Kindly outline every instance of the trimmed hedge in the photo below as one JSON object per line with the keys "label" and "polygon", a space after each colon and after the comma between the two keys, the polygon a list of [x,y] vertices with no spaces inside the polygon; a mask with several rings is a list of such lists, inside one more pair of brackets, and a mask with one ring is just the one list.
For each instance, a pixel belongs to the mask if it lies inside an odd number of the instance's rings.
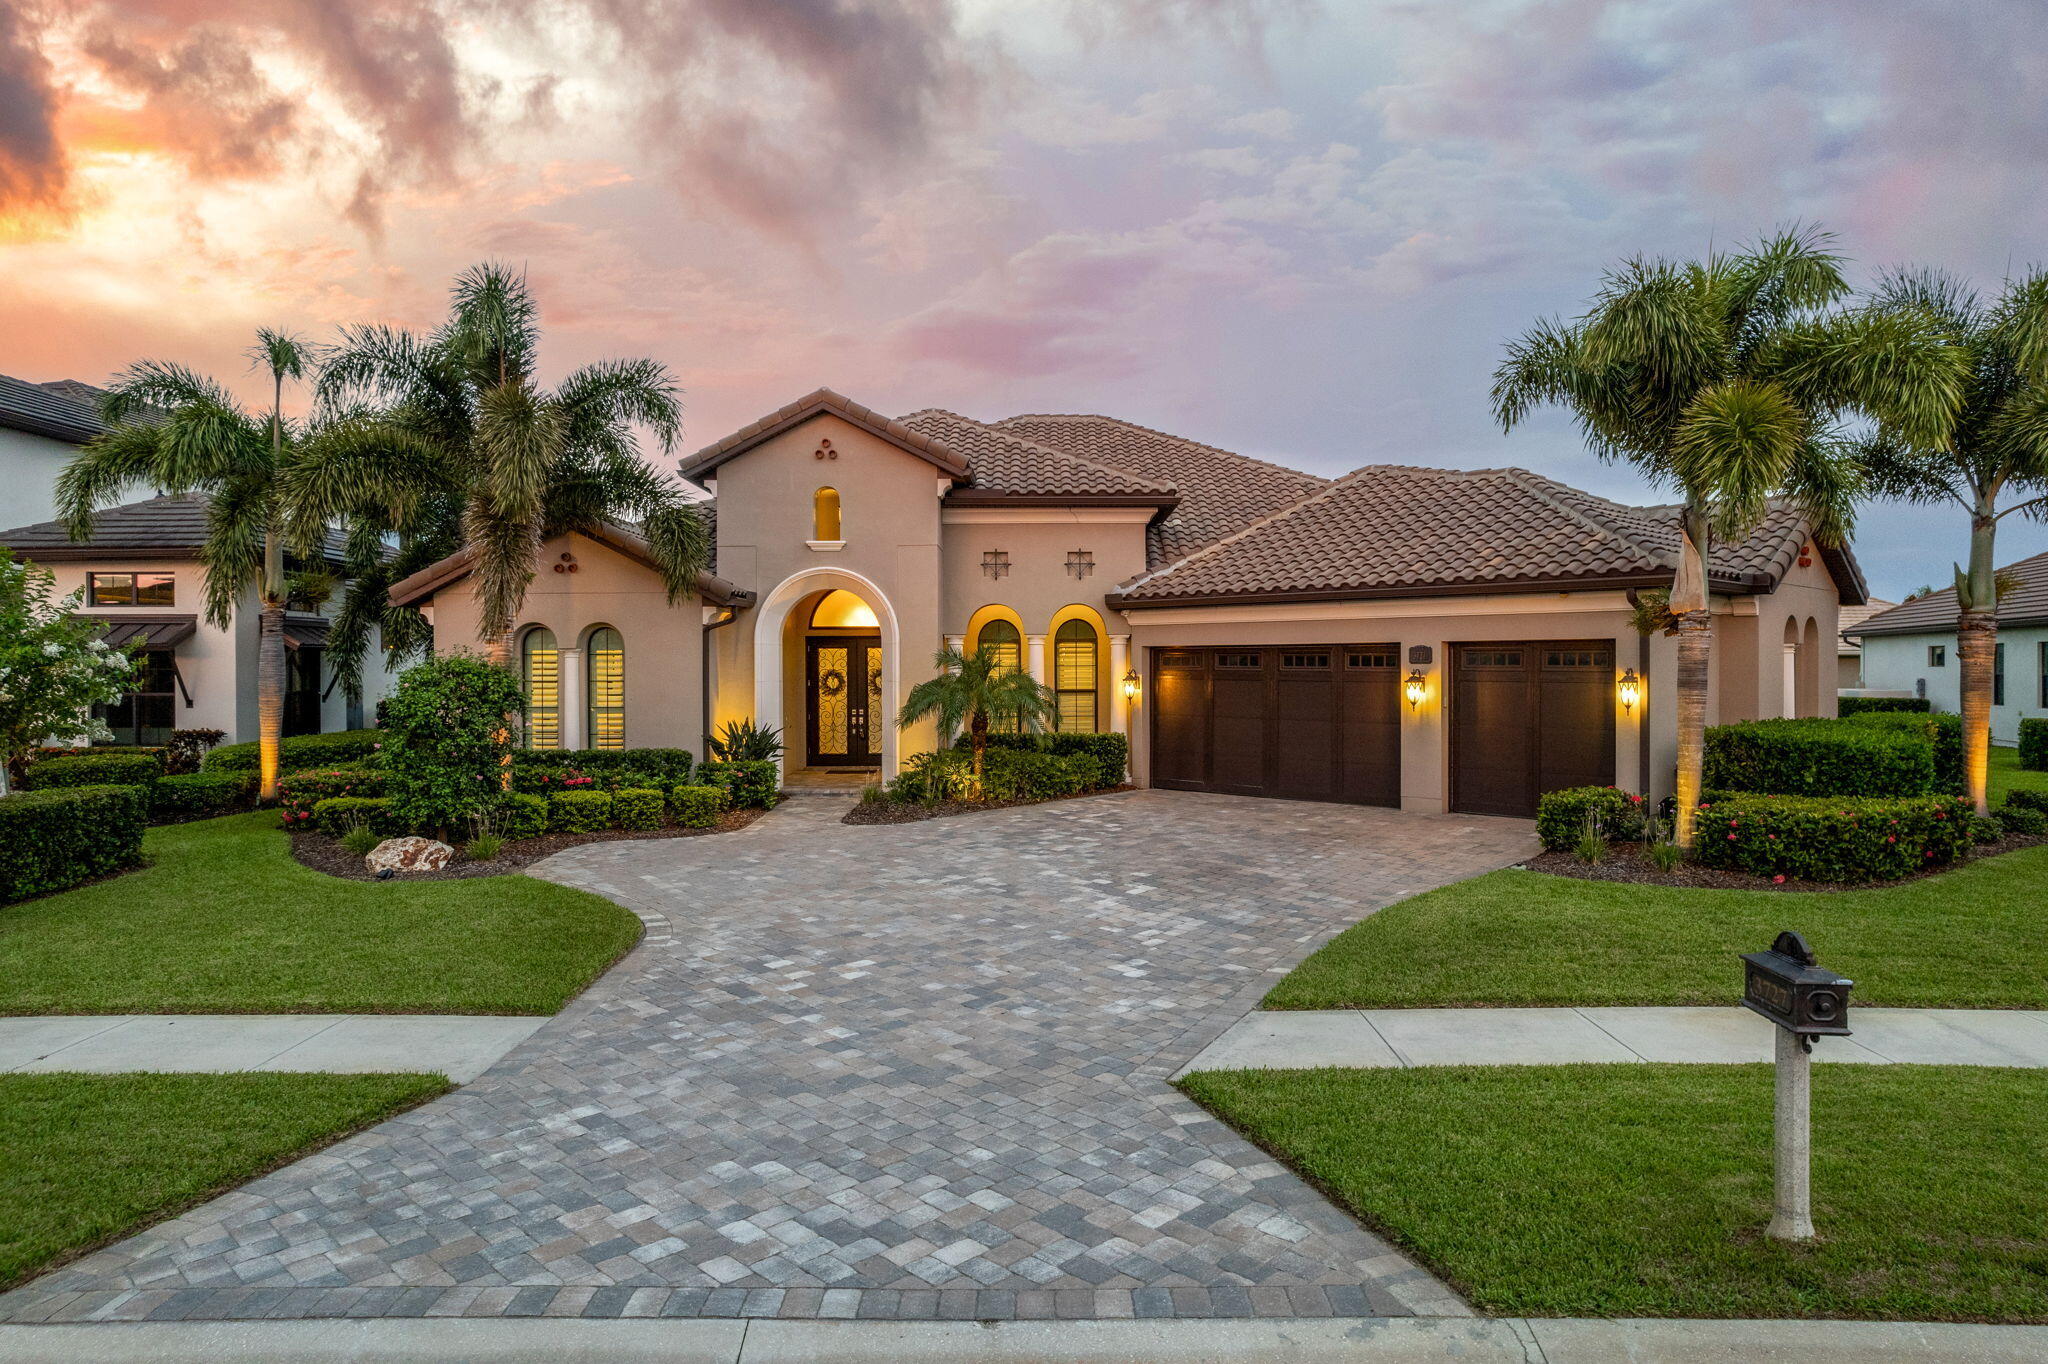
{"label": "trimmed hedge", "polygon": [[761,760],[732,763],[704,763],[697,769],[697,780],[699,784],[720,786],[726,789],[730,808],[772,808],[779,798],[780,780],[779,766],[775,761]]}
{"label": "trimmed hedge", "polygon": [[[1084,755],[1093,759],[1098,767],[1089,780],[1089,789],[1120,785],[1129,767],[1129,744],[1126,735],[1112,732],[1049,731],[1023,734],[992,733],[987,736],[986,748],[1049,753],[1065,757]],[[953,743],[956,749],[971,749],[970,736],[963,735]]]}
{"label": "trimmed hedge", "polygon": [[538,837],[546,833],[548,824],[548,812],[546,800],[538,795],[512,792],[493,816],[493,829],[507,839],[522,839]]}
{"label": "trimmed hedge", "polygon": [[159,759],[143,752],[65,758],[55,761],[38,762],[28,769],[23,783],[27,790],[43,790],[55,788],[104,785],[151,786],[163,777],[164,769]]}
{"label": "trimmed hedge", "polygon": [[312,824],[322,833],[338,838],[358,824],[367,826],[374,832],[387,837],[400,836],[407,832],[384,797],[338,796],[318,801],[311,809]]}
{"label": "trimmed hedge", "polygon": [[1850,724],[1877,728],[1889,732],[1913,734],[1931,743],[1934,768],[1934,793],[1961,794],[1966,790],[1962,723],[1960,715],[1949,713],[1922,713],[1877,712],[1851,717]]}
{"label": "trimmed hedge", "polygon": [[1996,818],[2009,833],[2037,836],[2048,832],[2048,811],[2028,805],[2016,803],[2009,798],[1996,810]]}
{"label": "trimmed hedge", "polygon": [[2018,728],[2018,760],[2021,768],[2029,770],[2048,770],[2048,718],[2034,717],[2021,719]]}
{"label": "trimmed hedge", "polygon": [[1061,753],[998,749],[985,753],[983,780],[984,799],[993,800],[1036,801],[1075,795],[1100,786],[1101,760],[1092,752]]}
{"label": "trimmed hedge", "polygon": [[2048,791],[2027,789],[2019,789],[2008,792],[2001,807],[2001,812],[2007,809],[2017,808],[2036,810],[2048,815]]}
{"label": "trimmed hedge", "polygon": [[315,806],[328,798],[350,796],[382,798],[387,795],[387,775],[381,770],[361,768],[330,768],[295,772],[280,777],[279,788],[281,821],[285,827],[295,827],[310,822]]}
{"label": "trimmed hedge", "polygon": [[669,792],[669,809],[677,824],[683,827],[704,828],[716,825],[727,804],[728,792],[722,785],[677,785]]}
{"label": "trimmed hedge", "polygon": [[688,782],[696,760],[688,750],[677,748],[627,748],[614,750],[586,749],[518,749],[513,751],[515,782],[523,768],[545,769],[573,768],[590,775],[619,771],[659,778],[654,784],[663,787]]}
{"label": "trimmed hedge", "polygon": [[1964,798],[1946,795],[1899,798],[1817,797],[1723,794],[1703,805],[1693,854],[1702,865],[1763,876],[1842,882],[1894,879],[1952,863],[1969,851],[1972,840],[1970,810]]}
{"label": "trimmed hedge", "polygon": [[1904,720],[1909,726],[1928,717],[1888,716],[1845,721],[1821,718],[1764,720],[1711,727],[1706,731],[1704,784],[1708,789],[1785,795],[1898,797],[1930,794],[1937,788],[1934,749],[1924,732],[1914,732],[1877,721]]}
{"label": "trimmed hedge", "polygon": [[[384,739],[383,730],[368,729],[286,737],[280,743],[280,772],[289,772],[319,767],[359,766],[375,761]],[[201,771],[232,771],[255,772],[261,767],[257,741],[214,747],[201,762]]]}
{"label": "trimmed hedge", "polygon": [[615,792],[612,797],[613,820],[619,829],[631,831],[657,830],[664,825],[666,813],[666,799],[662,791],[656,789],[630,788]]}
{"label": "trimmed hedge", "polygon": [[1865,714],[1888,713],[1930,713],[1933,705],[1929,699],[1918,697],[1838,697],[1837,703],[1838,715],[1843,718]]}
{"label": "trimmed hedge", "polygon": [[66,746],[60,747],[44,747],[37,750],[37,760],[77,757],[94,757],[142,754],[152,756],[168,771],[170,766],[170,752],[168,748],[159,746],[125,745],[108,744],[85,747]]}
{"label": "trimmed hedge", "polygon": [[1539,796],[1536,831],[1543,847],[1549,851],[1570,851],[1577,845],[1589,814],[1596,815],[1602,835],[1610,841],[1632,842],[1642,839],[1646,812],[1643,797],[1609,786],[1591,786],[1550,791]]}
{"label": "trimmed hedge", "polygon": [[547,798],[549,831],[555,832],[578,833],[600,831],[612,826],[614,797],[608,793],[584,790],[555,793]]}
{"label": "trimmed hedge", "polygon": [[591,790],[614,793],[627,789],[658,789],[674,784],[672,779],[657,771],[617,767],[588,770],[568,764],[515,765],[512,777],[512,789],[519,792],[545,795],[564,790]]}
{"label": "trimmed hedge", "polygon": [[58,890],[138,863],[148,810],[147,790],[133,784],[52,787],[0,797],[0,904]]}
{"label": "trimmed hedge", "polygon": [[250,780],[242,773],[198,773],[165,776],[150,788],[151,818],[156,822],[208,817],[234,812],[246,806],[250,793]]}

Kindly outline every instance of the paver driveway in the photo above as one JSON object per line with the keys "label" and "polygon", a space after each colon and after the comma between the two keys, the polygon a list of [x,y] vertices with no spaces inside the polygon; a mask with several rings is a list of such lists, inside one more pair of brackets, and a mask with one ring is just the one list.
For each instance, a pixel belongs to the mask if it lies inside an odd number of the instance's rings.
{"label": "paver driveway", "polygon": [[475,1084],[0,1298],[14,1320],[337,1315],[738,1315],[990,1318],[1454,1313],[1466,1310],[1442,1286],[1170,1087],[1164,1078],[1250,1007],[1277,974],[1367,909],[1522,857],[1533,849],[1527,823],[1186,794],[1135,792],[903,826],[846,827],[843,800],[801,797],[733,836],[588,845],[541,863],[538,873],[611,896],[647,919],[647,938],[616,970]]}

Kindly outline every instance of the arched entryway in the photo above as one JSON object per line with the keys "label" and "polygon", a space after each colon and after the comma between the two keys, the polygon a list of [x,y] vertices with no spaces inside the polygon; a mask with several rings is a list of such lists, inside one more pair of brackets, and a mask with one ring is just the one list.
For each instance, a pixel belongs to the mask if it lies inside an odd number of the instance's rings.
{"label": "arched entryway", "polygon": [[901,703],[899,629],[895,614],[880,588],[857,572],[820,568],[793,575],[767,595],[757,613],[754,638],[755,720],[782,729],[784,778],[807,770],[894,775],[899,760],[898,736],[892,720]]}

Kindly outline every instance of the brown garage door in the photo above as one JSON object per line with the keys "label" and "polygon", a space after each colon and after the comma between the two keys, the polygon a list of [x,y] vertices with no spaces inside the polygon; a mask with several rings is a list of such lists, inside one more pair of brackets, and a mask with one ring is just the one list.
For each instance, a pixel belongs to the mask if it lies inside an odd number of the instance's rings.
{"label": "brown garage door", "polygon": [[1170,789],[1392,806],[1399,805],[1399,681],[1397,649],[1392,645],[1317,645],[1155,650],[1152,784]]}
{"label": "brown garage door", "polygon": [[1614,782],[1613,645],[1605,641],[1529,641],[1452,645],[1452,809],[1473,813],[1531,817],[1541,792],[1583,785],[1607,785]]}

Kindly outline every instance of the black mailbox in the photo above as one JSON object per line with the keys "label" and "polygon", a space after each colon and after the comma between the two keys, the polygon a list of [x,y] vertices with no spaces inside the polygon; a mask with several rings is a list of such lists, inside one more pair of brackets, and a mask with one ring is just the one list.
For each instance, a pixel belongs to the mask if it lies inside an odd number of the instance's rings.
{"label": "black mailbox", "polygon": [[1744,1005],[1792,1033],[1807,1036],[1848,1035],[1847,1010],[1852,981],[1816,964],[1814,953],[1797,931],[1783,931],[1767,951],[1742,954],[1746,967]]}

